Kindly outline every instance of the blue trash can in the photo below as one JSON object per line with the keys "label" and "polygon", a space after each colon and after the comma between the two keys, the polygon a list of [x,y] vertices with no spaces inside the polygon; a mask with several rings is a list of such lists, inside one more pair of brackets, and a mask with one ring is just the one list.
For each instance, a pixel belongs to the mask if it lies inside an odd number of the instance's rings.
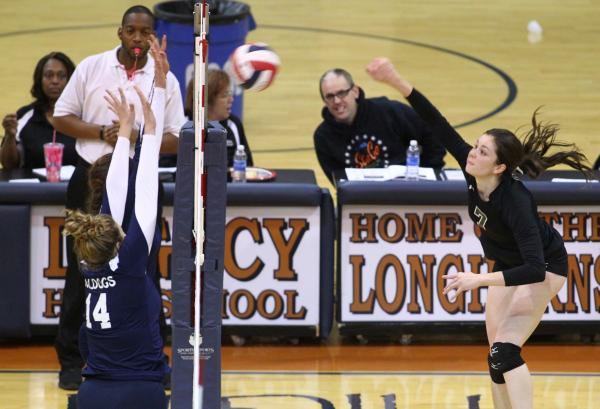
{"label": "blue trash can", "polygon": [[[194,40],[193,25],[193,8],[195,1],[166,1],[154,5],[154,12],[156,17],[155,28],[158,38],[166,33],[168,41],[168,51],[171,70],[179,81],[182,95],[185,100],[187,84],[193,77]],[[248,32],[256,28],[255,22],[250,12],[250,8],[247,4],[236,1],[226,0],[211,0],[210,5],[209,38],[209,49],[208,56],[209,66],[217,65],[222,69],[230,54],[239,46],[244,44]],[[242,119],[243,109],[243,94],[240,89],[235,91],[232,109],[232,113]]]}

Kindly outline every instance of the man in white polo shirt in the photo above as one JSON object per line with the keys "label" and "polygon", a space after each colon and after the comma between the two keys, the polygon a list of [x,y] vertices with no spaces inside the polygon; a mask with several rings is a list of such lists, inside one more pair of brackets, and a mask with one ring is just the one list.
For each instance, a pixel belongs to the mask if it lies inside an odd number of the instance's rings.
{"label": "man in white polo shirt", "polygon": [[[143,6],[133,6],[124,13],[118,33],[121,45],[112,50],[88,57],[79,64],[56,104],[54,111],[54,123],[57,130],[76,139],[76,150],[79,156],[78,164],[68,186],[66,204],[67,209],[85,209],[88,193],[87,172],[91,164],[105,154],[112,152],[119,128],[116,115],[110,111],[104,98],[107,89],[118,95],[118,87],[124,88],[129,101],[134,102],[137,128],[130,135],[133,147],[141,126],[142,108],[133,88],[136,84],[151,101],[154,85],[154,61],[149,54],[149,40],[154,33],[154,17],[151,11]],[[59,387],[73,391],[79,387],[83,362],[78,349],[78,336],[84,313],[84,292],[83,281],[79,272],[77,258],[73,251],[73,239],[67,238],[68,265],[58,330],[55,346],[60,363]],[[164,130],[161,153],[176,154],[179,130],[185,122],[182,100],[178,81],[170,71],[167,78]]]}

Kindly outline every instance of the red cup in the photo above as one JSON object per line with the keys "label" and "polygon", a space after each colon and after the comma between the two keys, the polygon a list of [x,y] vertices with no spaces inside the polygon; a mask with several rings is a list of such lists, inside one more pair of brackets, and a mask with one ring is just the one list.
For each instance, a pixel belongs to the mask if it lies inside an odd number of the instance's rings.
{"label": "red cup", "polygon": [[46,177],[48,182],[60,182],[60,173],[61,169],[64,146],[62,143],[54,143],[50,142],[43,145],[44,151],[46,169],[47,175]]}

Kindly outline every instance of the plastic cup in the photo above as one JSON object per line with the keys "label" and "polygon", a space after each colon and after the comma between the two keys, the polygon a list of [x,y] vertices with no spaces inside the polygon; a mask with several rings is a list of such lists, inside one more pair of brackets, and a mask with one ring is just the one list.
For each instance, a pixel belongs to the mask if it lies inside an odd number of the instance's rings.
{"label": "plastic cup", "polygon": [[47,175],[46,178],[48,182],[60,182],[60,173],[61,169],[64,146],[62,143],[54,143],[50,142],[43,145],[44,151],[46,170]]}

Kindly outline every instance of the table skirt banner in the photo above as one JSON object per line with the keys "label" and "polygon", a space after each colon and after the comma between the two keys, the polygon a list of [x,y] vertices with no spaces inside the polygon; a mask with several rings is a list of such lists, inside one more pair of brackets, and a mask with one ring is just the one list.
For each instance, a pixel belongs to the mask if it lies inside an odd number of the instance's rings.
{"label": "table skirt banner", "polygon": [[320,281],[320,217],[321,211],[319,207],[269,208],[227,207],[227,214],[225,246],[224,304],[223,325],[254,326],[315,326],[319,325]]}
{"label": "table skirt banner", "polygon": [[[31,206],[30,297],[30,321],[32,325],[57,325],[62,299],[67,264],[66,245],[66,240],[62,233],[65,221],[64,206]],[[166,315],[170,318],[171,312],[171,292],[170,269],[172,222],[172,213],[173,207],[163,207],[162,238],[162,245],[159,251],[159,267],[161,278],[162,297]]]}
{"label": "table skirt banner", "polygon": [[[236,206],[227,208],[225,240],[225,272],[223,302],[223,325],[250,326],[303,326],[318,327],[320,318],[321,230],[321,207],[269,207]],[[30,322],[34,325],[58,325],[66,269],[66,245],[62,232],[64,224],[64,206],[31,206],[30,294]],[[173,207],[168,206],[163,211],[162,246],[159,253],[159,265],[163,303],[167,317],[171,316],[171,299],[170,262]]]}
{"label": "table skirt banner", "polygon": [[[491,271],[491,263],[484,258],[474,225],[468,216],[466,206],[450,205],[401,205],[349,204],[340,206],[340,224],[338,260],[338,321],[342,324],[377,322],[393,323],[412,322],[467,322],[484,321],[487,288],[481,288],[461,294],[455,302],[442,293],[445,274],[461,271],[484,273]],[[567,248],[569,273],[567,283],[552,301],[543,317],[543,321],[600,321],[600,206],[539,206],[539,215],[549,222],[561,233]]]}

